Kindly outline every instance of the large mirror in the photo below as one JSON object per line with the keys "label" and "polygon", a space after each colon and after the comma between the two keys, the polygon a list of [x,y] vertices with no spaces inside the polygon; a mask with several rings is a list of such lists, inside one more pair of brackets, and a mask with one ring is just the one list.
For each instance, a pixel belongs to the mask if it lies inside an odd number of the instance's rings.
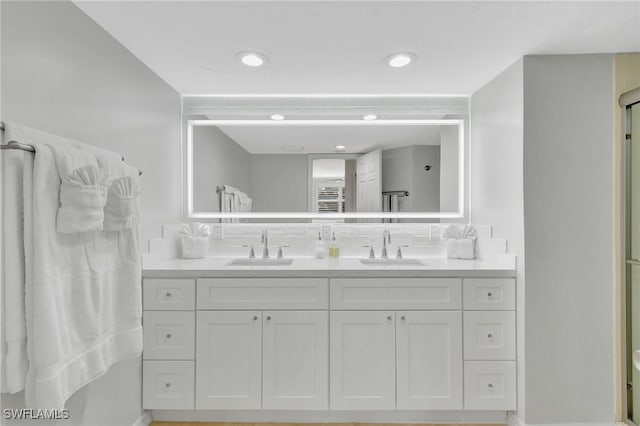
{"label": "large mirror", "polygon": [[217,218],[225,222],[261,221],[268,218],[322,220],[379,220],[390,222],[420,219],[431,221],[464,216],[464,124],[462,120],[392,120],[371,122],[342,120],[269,121],[263,120],[188,120],[187,125],[187,206],[189,218]]}

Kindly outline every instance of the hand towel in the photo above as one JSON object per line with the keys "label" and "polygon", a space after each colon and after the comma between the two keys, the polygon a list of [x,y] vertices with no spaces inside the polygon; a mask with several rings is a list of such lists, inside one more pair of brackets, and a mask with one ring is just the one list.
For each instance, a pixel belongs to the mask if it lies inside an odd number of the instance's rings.
{"label": "hand towel", "polygon": [[118,231],[132,227],[131,221],[137,207],[138,196],[140,192],[139,179],[137,175],[133,176],[125,176],[114,179],[109,188],[106,204],[104,208],[104,220],[103,229],[106,231]]}
{"label": "hand towel", "polygon": [[188,224],[182,224],[182,228],[180,234],[182,242],[182,248],[183,258],[191,259],[192,258],[201,258],[205,257],[208,251],[209,243],[209,227],[203,224],[197,222],[193,222]]}
{"label": "hand towel", "polygon": [[[25,180],[24,185],[32,190],[29,196],[25,198],[24,223],[24,244],[26,271],[25,297],[27,328],[27,350],[29,361],[25,390],[25,401],[28,408],[62,408],[65,402],[76,390],[102,375],[117,361],[142,354],[141,316],[140,255],[138,230],[139,220],[134,220],[132,228],[119,233],[98,232],[63,234],[56,231],[56,215],[59,201],[61,176],[57,167],[52,145],[58,149],[76,147],[81,144],[31,129],[31,139],[21,135],[21,142],[33,144],[36,149],[31,185]],[[86,179],[87,175],[80,174],[79,179]]]}
{"label": "hand towel", "polygon": [[455,224],[447,227],[442,234],[442,239],[446,240],[447,257],[451,259],[475,259],[475,244],[477,237],[476,229],[469,225],[461,225]]}
{"label": "hand towel", "polygon": [[60,205],[57,216],[57,231],[63,233],[74,233],[103,230],[104,210],[107,198],[107,188],[104,177],[99,169],[91,164],[76,169],[63,179],[60,188]]}

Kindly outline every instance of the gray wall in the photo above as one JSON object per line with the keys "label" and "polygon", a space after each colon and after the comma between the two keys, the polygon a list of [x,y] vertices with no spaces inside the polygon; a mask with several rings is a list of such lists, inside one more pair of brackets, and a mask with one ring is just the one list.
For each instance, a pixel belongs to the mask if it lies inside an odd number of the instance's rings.
{"label": "gray wall", "polygon": [[[69,1],[59,2],[2,2],[2,120],[21,123],[41,130],[76,139],[122,153],[130,164],[143,170],[141,204],[143,242],[160,234],[161,224],[180,222],[180,100],[179,95]],[[74,394],[67,405],[71,412],[71,420],[59,424],[90,425],[130,425],[141,415],[140,386],[140,359],[136,358],[119,363],[104,376]],[[2,395],[3,408],[22,406],[22,394],[12,396]]]}
{"label": "gray wall", "polygon": [[526,269],[526,395],[527,423],[613,422],[614,418],[613,387],[613,221],[613,55],[561,55],[557,56],[530,56],[524,58],[524,202]]}
{"label": "gray wall", "polygon": [[[440,150],[440,146],[413,145],[412,150],[412,182],[413,190],[409,198],[413,198],[412,205],[413,211],[418,212],[429,212],[440,211],[440,173],[441,169]],[[429,164],[432,168],[428,171],[425,171],[424,166]],[[385,171],[383,168],[383,176]]]}
{"label": "gray wall", "polygon": [[306,155],[285,154],[281,155],[273,154],[252,154],[250,162],[251,191],[253,202],[252,212],[306,212],[308,208],[308,202],[307,198],[308,188],[307,184],[308,178],[308,160]]}
{"label": "gray wall", "polygon": [[[440,207],[440,147],[433,145],[413,145],[404,147],[390,149],[382,151],[382,191],[407,190],[410,196],[400,198],[398,204],[400,212],[428,212],[439,211]],[[423,169],[426,164],[431,165],[431,170],[427,172]]]}
{"label": "gray wall", "polygon": [[[507,240],[509,252],[517,255],[517,324],[518,336],[525,336],[525,280],[523,194],[523,133],[524,129],[523,92],[523,61],[519,60],[504,71],[472,95],[471,102],[470,183],[471,223],[493,225],[493,236]],[[517,341],[518,373],[518,417],[525,419],[525,387],[524,366],[526,361],[524,338]],[[543,315],[544,305],[533,311],[535,315]]]}
{"label": "gray wall", "polygon": [[250,154],[243,148],[215,126],[195,126],[193,133],[193,196],[195,212],[219,212],[219,203],[216,191],[216,186],[231,185],[246,193],[254,199],[254,192],[250,187]]}
{"label": "gray wall", "polygon": [[442,126],[441,131],[440,156],[440,211],[445,212],[453,212],[458,210],[458,190],[459,170],[458,153],[459,149],[458,138],[458,126]]}

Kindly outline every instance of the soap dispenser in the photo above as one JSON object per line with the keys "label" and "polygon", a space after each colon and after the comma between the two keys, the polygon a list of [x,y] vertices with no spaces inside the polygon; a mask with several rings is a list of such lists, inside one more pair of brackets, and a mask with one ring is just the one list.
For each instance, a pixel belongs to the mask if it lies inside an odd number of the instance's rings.
{"label": "soap dispenser", "polygon": [[332,240],[330,245],[329,248],[329,257],[334,258],[339,258],[339,254],[340,250],[338,245],[336,241],[335,232],[333,232],[332,236]]}
{"label": "soap dispenser", "polygon": [[314,251],[314,256],[319,259],[324,258],[326,249],[324,241],[322,239],[320,231],[318,234],[318,238],[315,244]]}

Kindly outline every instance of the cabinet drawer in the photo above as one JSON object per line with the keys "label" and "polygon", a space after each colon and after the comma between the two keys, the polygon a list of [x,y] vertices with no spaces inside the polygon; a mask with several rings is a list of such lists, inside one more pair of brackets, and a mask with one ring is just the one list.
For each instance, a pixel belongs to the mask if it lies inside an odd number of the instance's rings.
{"label": "cabinet drawer", "polygon": [[464,365],[464,410],[516,410],[516,365],[515,361],[466,361]]}
{"label": "cabinet drawer", "polygon": [[515,310],[516,301],[515,294],[515,279],[463,279],[463,297],[465,310]]}
{"label": "cabinet drawer", "polygon": [[331,309],[369,310],[376,309],[417,309],[452,310],[461,308],[461,279],[457,278],[371,278],[363,279],[334,279],[330,281]]}
{"label": "cabinet drawer", "polygon": [[326,309],[328,305],[328,279],[298,278],[208,278],[197,280],[197,303],[198,309],[213,310],[250,309]]}
{"label": "cabinet drawer", "polygon": [[144,310],[193,310],[195,305],[195,280],[191,279],[143,279]]}
{"label": "cabinet drawer", "polygon": [[194,359],[195,334],[195,312],[165,311],[145,311],[143,318],[143,359]]}
{"label": "cabinet drawer", "polygon": [[464,312],[464,356],[465,360],[514,360],[516,355],[515,311],[472,311],[470,312]]}
{"label": "cabinet drawer", "polygon": [[194,409],[194,361],[143,361],[143,409]]}

